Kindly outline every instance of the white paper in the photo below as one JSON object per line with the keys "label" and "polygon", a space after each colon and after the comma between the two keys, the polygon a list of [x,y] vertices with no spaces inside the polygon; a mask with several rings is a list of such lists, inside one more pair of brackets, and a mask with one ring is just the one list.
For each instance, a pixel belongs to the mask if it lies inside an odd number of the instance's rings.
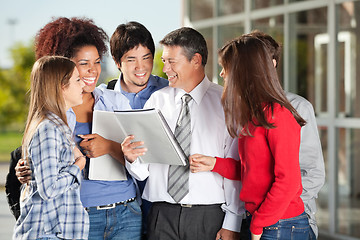
{"label": "white paper", "polygon": [[[110,112],[95,110],[93,114],[93,133],[98,133],[103,137],[121,143],[126,136],[134,134],[135,138],[133,141],[143,141],[145,146],[148,150],[145,155],[139,157],[141,162],[148,163],[157,163],[173,165],[186,165],[186,156],[163,118],[159,110],[151,109],[144,110],[134,110]],[[115,180],[113,174],[117,173],[116,169],[117,165],[123,166],[108,155],[90,159],[89,179],[99,179],[110,178],[111,180]]]}
{"label": "white paper", "polygon": [[116,117],[119,122],[119,130],[121,129],[126,136],[131,135],[135,136],[134,142],[139,141],[145,142],[143,146],[149,150],[144,155],[139,157],[140,161],[144,163],[158,163],[172,165],[186,165],[186,157],[184,153],[166,122],[159,109],[144,109],[142,110],[116,111],[115,113]]}
{"label": "white paper", "polygon": [[[125,167],[119,162],[108,154],[106,154],[99,157],[90,159],[89,172],[89,179],[92,180],[118,181],[123,180],[127,180],[127,177]],[[105,138],[116,142],[121,143],[125,137],[122,132],[118,130],[119,126],[117,121],[113,112],[99,111],[95,110],[93,113],[93,127],[92,132],[100,135]]]}

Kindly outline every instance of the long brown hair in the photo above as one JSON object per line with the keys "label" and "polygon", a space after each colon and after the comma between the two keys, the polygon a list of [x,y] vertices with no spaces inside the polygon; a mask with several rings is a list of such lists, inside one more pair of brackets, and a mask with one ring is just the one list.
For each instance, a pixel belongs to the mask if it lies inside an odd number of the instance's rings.
{"label": "long brown hair", "polygon": [[[225,70],[225,83],[222,98],[222,104],[224,109],[227,128],[232,137],[237,137],[240,135],[251,135],[249,128],[249,124],[264,127],[268,129],[277,127],[268,122],[265,111],[268,110],[273,111],[274,103],[277,103],[286,108],[291,112],[300,126],[306,125],[306,121],[300,116],[287,99],[278,79],[277,73],[273,64],[272,59],[268,52],[264,43],[255,37],[242,36],[231,41],[222,47],[219,51],[219,62]],[[241,131],[243,127],[245,131]]]}
{"label": "long brown hair", "polygon": [[62,92],[63,88],[69,86],[69,81],[75,68],[75,63],[68,58],[57,56],[44,56],[37,60],[33,66],[31,74],[30,102],[28,115],[25,129],[22,141],[23,157],[26,157],[26,151],[32,137],[35,132],[38,125],[46,118],[48,113],[53,113],[59,117],[67,125],[66,108]]}

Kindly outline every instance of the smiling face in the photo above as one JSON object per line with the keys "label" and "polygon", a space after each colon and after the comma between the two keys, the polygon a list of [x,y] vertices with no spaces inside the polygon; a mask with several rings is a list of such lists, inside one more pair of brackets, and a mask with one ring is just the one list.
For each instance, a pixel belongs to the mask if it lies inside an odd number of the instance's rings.
{"label": "smiling face", "polygon": [[97,48],[94,46],[84,46],[79,49],[76,54],[71,60],[75,62],[76,65],[80,75],[81,80],[85,83],[84,92],[89,93],[93,92],[95,88],[101,72],[101,66],[100,57]]}
{"label": "smiling face", "polygon": [[189,92],[197,85],[198,81],[193,81],[193,80],[197,74],[195,73],[197,66],[195,57],[189,61],[183,53],[182,47],[178,46],[164,46],[163,49],[162,60],[164,64],[163,71],[168,77],[169,85],[171,87],[184,89],[187,92]]}
{"label": "smiling face", "polygon": [[123,55],[121,59],[121,65],[117,63],[118,68],[120,69],[123,75],[123,79],[122,86],[126,91],[130,92],[134,92],[136,93],[140,91],[145,88],[149,80],[153,67],[153,56],[150,50],[146,47],[140,45],[130,50]]}
{"label": "smiling face", "polygon": [[75,67],[72,75],[70,79],[68,84],[62,88],[63,92],[63,96],[66,107],[66,111],[67,110],[72,107],[79,105],[83,103],[83,88],[85,87],[85,83],[81,80],[79,72],[76,67]]}

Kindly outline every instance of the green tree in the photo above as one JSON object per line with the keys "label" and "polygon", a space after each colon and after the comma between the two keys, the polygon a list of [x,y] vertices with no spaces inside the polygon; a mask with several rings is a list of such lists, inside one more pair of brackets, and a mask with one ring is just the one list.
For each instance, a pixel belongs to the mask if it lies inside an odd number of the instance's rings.
{"label": "green tree", "polygon": [[26,45],[22,43],[15,44],[10,50],[11,56],[14,63],[10,69],[0,71],[0,125],[2,131],[15,130],[22,130],[25,122],[28,110],[28,91],[30,86],[30,82],[29,80],[32,67],[35,61],[33,46],[33,42],[32,41]]}
{"label": "green tree", "polygon": [[164,65],[161,59],[162,53],[162,49],[158,49],[158,47],[155,52],[154,61],[153,71],[152,72],[153,74],[164,78],[167,79],[167,78],[166,74],[162,71]]}

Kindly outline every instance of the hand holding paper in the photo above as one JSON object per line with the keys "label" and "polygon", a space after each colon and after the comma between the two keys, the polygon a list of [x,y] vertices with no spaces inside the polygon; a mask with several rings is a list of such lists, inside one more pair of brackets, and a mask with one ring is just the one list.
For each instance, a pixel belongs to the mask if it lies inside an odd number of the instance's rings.
{"label": "hand holding paper", "polygon": [[140,156],[145,155],[147,148],[138,148],[144,145],[144,142],[140,141],[134,142],[131,141],[136,137],[133,135],[129,135],[129,136],[125,138],[121,145],[123,153],[127,160],[132,163],[133,162]]}
{"label": "hand holding paper", "polygon": [[90,158],[93,158],[101,156],[110,152],[109,149],[109,141],[98,134],[89,134],[85,135],[77,135],[83,139],[79,144],[82,149],[84,149],[85,155]]}
{"label": "hand holding paper", "polygon": [[[166,121],[159,110],[153,109],[143,109],[139,110],[133,110],[109,112],[97,110],[93,111],[93,134],[97,134],[106,139],[117,143],[117,153],[123,153],[128,158],[129,162],[139,158],[141,163],[156,163],[172,165],[186,165],[186,157],[184,153],[173,134]],[[94,180],[125,180],[127,176],[124,168],[110,153],[94,158],[90,158],[89,179]],[[126,136],[132,136],[124,142]],[[142,149],[138,147],[144,145]],[[146,148],[148,150],[145,155]],[[119,151],[121,149],[124,151]]]}
{"label": "hand holding paper", "polygon": [[102,156],[106,154],[110,154],[110,156],[118,161],[123,165],[125,164],[124,161],[123,155],[121,150],[121,144],[117,142],[107,139],[98,134],[89,134],[85,135],[77,135],[83,139],[79,144],[84,150],[85,155],[90,158],[96,158]]}

